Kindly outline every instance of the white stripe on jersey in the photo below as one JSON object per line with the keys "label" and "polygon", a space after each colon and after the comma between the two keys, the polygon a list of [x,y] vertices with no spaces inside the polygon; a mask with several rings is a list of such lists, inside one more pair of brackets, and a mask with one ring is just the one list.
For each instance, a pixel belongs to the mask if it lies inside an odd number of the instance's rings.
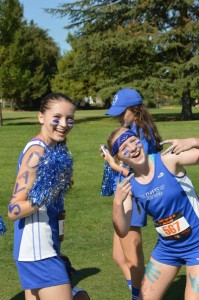
{"label": "white stripe on jersey", "polygon": [[183,190],[185,191],[186,195],[188,198],[190,203],[193,208],[194,211],[198,218],[199,218],[199,200],[192,183],[188,176],[186,175],[182,177],[176,177],[176,179],[180,185]]}
{"label": "white stripe on jersey", "polygon": [[39,140],[33,140],[29,142],[28,143],[23,150],[23,154],[25,154],[25,153],[30,147],[34,145],[38,145],[44,147],[45,149],[46,146],[43,141]]}
{"label": "white stripe on jersey", "polygon": [[19,254],[18,261],[32,261],[44,259],[49,257],[56,256],[56,252],[53,247],[53,243],[52,234],[51,228],[49,224],[49,218],[47,214],[47,207],[42,207],[37,211],[29,216],[25,218],[25,226],[22,235]]}

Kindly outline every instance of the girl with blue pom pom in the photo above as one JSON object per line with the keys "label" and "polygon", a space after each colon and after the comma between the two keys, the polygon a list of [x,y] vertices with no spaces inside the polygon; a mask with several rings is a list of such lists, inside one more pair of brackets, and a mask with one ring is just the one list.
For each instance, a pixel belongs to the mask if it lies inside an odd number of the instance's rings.
{"label": "girl with blue pom pom", "polygon": [[74,120],[75,106],[68,96],[58,93],[48,95],[42,99],[40,110],[38,117],[41,127],[40,133],[26,145],[21,154],[18,163],[18,171],[16,181],[11,199],[8,208],[8,215],[10,220],[14,221],[14,257],[22,287],[25,291],[25,300],[52,300],[56,299],[63,300],[72,300],[72,294],[70,280],[69,276],[66,270],[64,261],[60,258],[60,242],[62,241],[64,232],[64,197],[70,187],[72,172],[72,158],[65,144],[66,138],[73,126]]}

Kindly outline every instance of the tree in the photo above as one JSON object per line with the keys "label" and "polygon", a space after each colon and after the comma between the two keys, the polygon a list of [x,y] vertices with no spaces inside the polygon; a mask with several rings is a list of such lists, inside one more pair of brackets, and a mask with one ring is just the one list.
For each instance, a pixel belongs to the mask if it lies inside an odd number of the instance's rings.
{"label": "tree", "polygon": [[19,2],[18,0],[0,0],[0,46],[5,46],[10,44],[13,40],[15,33],[21,26],[23,22],[23,7]]}
{"label": "tree", "polygon": [[59,55],[59,50],[54,41],[50,38],[45,30],[39,28],[33,22],[29,25],[25,24],[16,32],[12,42],[9,46],[2,48],[0,72],[1,83],[1,91],[3,98],[16,100],[17,107],[21,108],[22,102],[29,102],[29,107],[33,107],[34,101],[40,98],[51,91],[50,80],[57,70],[57,59]]}
{"label": "tree", "polygon": [[[92,76],[97,79],[94,86],[90,87],[94,92],[103,94],[108,91],[112,92],[122,86],[132,86],[142,91],[145,96],[154,98],[165,97],[172,99],[181,99],[183,91],[189,86],[194,98],[198,94],[199,71],[198,47],[199,41],[198,32],[199,28],[198,15],[199,2],[195,0],[178,0],[174,1],[168,0],[107,1],[88,1],[84,0],[60,5],[59,9],[47,10],[51,13],[69,17],[70,23],[68,29],[72,28],[76,29],[73,35],[69,35],[69,42],[71,42],[74,52],[76,70],[78,70],[76,77],[79,81],[84,77],[88,78]],[[184,116],[187,109],[191,110],[191,105],[182,108],[182,119],[191,118],[191,111]],[[88,84],[91,82],[87,80]]]}

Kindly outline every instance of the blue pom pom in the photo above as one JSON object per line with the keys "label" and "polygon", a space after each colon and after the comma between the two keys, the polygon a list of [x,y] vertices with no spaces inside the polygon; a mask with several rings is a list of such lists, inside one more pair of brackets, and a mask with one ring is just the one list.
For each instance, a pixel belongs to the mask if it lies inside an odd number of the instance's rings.
{"label": "blue pom pom", "polygon": [[71,181],[73,160],[70,153],[67,148],[65,144],[59,143],[54,146],[47,146],[44,151],[44,155],[40,158],[38,166],[37,175],[36,179],[31,189],[28,194],[28,198],[32,205],[43,206],[43,205],[47,206],[52,205],[58,210],[63,206],[64,196],[69,191]]}
{"label": "blue pom pom", "polygon": [[6,225],[4,224],[2,216],[0,216],[0,236],[1,236],[5,233],[7,229],[6,230]]}
{"label": "blue pom pom", "polygon": [[118,173],[112,169],[108,163],[109,162],[105,162],[104,166],[104,170],[102,183],[101,188],[101,195],[104,196],[112,196],[114,193],[114,188],[113,190],[114,184],[114,179],[117,175]]}

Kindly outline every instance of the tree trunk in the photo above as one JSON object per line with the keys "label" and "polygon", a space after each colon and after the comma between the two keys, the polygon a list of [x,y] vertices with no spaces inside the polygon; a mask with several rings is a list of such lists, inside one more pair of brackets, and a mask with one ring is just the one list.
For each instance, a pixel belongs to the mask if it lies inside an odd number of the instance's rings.
{"label": "tree trunk", "polygon": [[190,95],[190,89],[188,88],[182,92],[182,107],[181,116],[181,120],[192,120],[192,101]]}
{"label": "tree trunk", "polygon": [[0,126],[3,126],[3,122],[2,111],[2,101],[0,98]]}

